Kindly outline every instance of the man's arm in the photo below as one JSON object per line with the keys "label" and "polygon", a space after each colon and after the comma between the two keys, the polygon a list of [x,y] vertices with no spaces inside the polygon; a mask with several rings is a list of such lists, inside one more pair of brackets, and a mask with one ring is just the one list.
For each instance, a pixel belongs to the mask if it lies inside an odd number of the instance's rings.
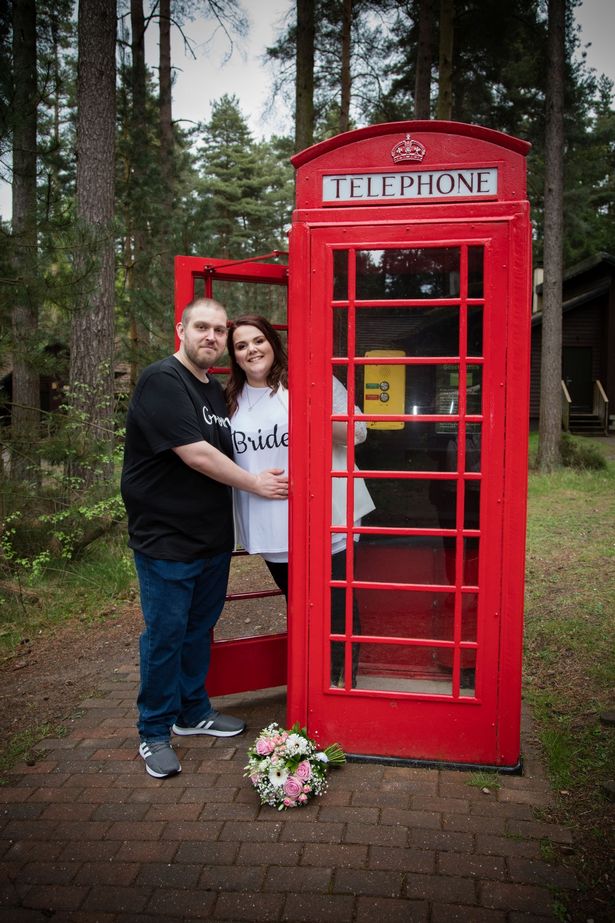
{"label": "man's arm", "polygon": [[288,478],[282,469],[268,469],[256,474],[245,471],[225,455],[206,441],[202,441],[174,448],[173,450],[185,464],[197,471],[223,484],[246,491],[267,499],[286,499],[288,495]]}

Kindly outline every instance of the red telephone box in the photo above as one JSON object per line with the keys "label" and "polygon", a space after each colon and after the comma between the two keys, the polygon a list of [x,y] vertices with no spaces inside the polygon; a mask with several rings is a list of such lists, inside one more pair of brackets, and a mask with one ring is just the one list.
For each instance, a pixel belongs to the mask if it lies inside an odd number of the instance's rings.
{"label": "red telephone box", "polygon": [[[520,763],[519,743],[527,456],[530,298],[530,223],[525,180],[528,143],[481,127],[448,122],[416,121],[376,125],[334,137],[295,156],[297,197],[290,242],[289,343],[291,404],[291,556],[289,622],[288,717],[358,756],[514,768]],[[368,437],[332,453],[340,422],[351,435],[361,429]],[[345,387],[344,407],[333,404],[334,378]],[[330,553],[334,538],[346,540],[345,560]],[[331,516],[340,503],[346,515]]]}
{"label": "red telephone box", "polygon": [[[288,675],[288,723],[298,720],[326,741],[334,739],[356,757],[517,768],[520,758],[519,743],[529,361],[530,229],[525,183],[526,142],[477,126],[432,121],[383,124],[340,135],[297,155],[297,205],[291,230],[289,324],[291,407],[291,577],[288,633],[215,643],[207,688],[215,695],[283,684]],[[219,283],[287,285],[287,267],[259,262],[176,257],[176,317],[200,290],[210,297]],[[337,444],[340,426],[356,438]]]}

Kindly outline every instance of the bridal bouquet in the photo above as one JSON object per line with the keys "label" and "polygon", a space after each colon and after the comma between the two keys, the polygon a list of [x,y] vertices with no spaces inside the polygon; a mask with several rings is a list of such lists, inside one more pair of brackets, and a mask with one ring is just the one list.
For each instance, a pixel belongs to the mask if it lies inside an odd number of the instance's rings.
{"label": "bridal bouquet", "polygon": [[245,773],[259,793],[262,804],[267,804],[282,810],[303,805],[313,796],[322,794],[326,790],[328,769],[333,766],[341,766],[345,761],[345,756],[339,745],[333,744],[321,750],[315,740],[308,737],[306,730],[295,723],[290,730],[282,730],[277,723],[272,723],[261,731],[254,744],[248,751],[249,760]]}

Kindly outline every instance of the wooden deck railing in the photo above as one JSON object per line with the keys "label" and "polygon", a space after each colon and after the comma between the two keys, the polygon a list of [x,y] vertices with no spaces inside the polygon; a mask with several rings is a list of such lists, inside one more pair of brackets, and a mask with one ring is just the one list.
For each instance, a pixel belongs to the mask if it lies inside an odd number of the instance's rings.
{"label": "wooden deck railing", "polygon": [[569,432],[571,399],[565,382],[561,379],[562,399],[562,428],[565,432]]}
{"label": "wooden deck railing", "polygon": [[605,392],[599,380],[596,380],[593,385],[593,414],[599,417],[601,424],[604,429],[604,434],[608,435],[609,419],[609,402]]}

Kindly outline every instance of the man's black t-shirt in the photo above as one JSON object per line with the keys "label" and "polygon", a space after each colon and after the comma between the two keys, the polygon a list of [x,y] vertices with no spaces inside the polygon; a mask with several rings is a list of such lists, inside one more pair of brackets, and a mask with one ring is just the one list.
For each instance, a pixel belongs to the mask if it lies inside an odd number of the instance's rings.
{"label": "man's black t-shirt", "polygon": [[128,410],[121,490],[128,515],[129,546],[150,557],[168,560],[185,561],[233,550],[232,504],[230,488],[196,471],[180,460],[173,448],[205,440],[232,459],[232,438],[222,389],[218,381],[201,382],[173,356],[148,366],[139,379]]}

